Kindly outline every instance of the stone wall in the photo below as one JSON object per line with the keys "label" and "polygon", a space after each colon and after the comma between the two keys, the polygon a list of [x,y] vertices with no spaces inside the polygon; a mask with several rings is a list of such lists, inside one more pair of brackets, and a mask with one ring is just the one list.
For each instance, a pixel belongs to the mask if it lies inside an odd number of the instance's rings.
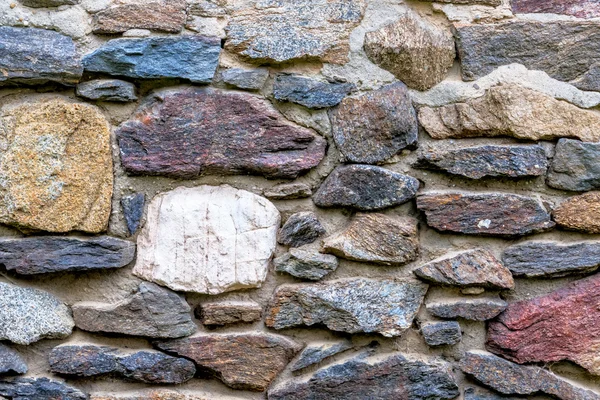
{"label": "stone wall", "polygon": [[0,399],[20,400],[381,399],[441,399],[494,400],[508,398],[600,399],[600,240],[600,113],[600,3],[595,0],[422,0],[0,0]]}

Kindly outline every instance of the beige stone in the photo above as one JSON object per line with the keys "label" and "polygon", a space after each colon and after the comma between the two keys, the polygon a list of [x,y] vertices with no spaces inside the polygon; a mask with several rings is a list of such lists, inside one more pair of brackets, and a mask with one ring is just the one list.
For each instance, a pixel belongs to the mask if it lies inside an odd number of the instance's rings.
{"label": "beige stone", "polygon": [[572,197],[560,204],[553,212],[553,218],[558,225],[567,229],[581,231],[588,233],[600,233],[600,192],[590,192],[582,195]]}

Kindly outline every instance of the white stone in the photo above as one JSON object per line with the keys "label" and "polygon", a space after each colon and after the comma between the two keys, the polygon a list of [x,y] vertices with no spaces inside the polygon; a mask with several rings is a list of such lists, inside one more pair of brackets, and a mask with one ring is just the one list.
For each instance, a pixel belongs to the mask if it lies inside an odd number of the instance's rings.
{"label": "white stone", "polygon": [[139,277],[168,287],[174,290],[213,294],[245,288],[260,287],[266,277],[269,263],[276,246],[276,236],[280,221],[279,212],[272,203],[263,197],[227,186],[205,186],[191,188],[181,187],[155,197],[149,205],[146,224],[138,238],[137,247],[138,255],[133,274]]}

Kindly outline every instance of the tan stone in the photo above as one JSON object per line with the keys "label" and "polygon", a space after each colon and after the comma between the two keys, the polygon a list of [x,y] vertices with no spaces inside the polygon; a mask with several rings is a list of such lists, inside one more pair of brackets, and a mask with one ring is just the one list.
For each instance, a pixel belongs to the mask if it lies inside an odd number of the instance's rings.
{"label": "tan stone", "polygon": [[556,208],[553,213],[553,218],[558,225],[567,229],[581,231],[589,233],[600,233],[600,192],[590,192],[582,195],[571,197]]}
{"label": "tan stone", "polygon": [[583,141],[592,142],[600,141],[600,114],[579,108],[564,101],[557,100],[545,94],[513,84],[492,87],[481,97],[469,100],[463,103],[457,103],[435,108],[424,107],[419,110],[419,121],[428,133],[435,139],[453,138],[510,136],[521,139],[533,140],[550,139],[565,137],[577,138]]}
{"label": "tan stone", "polygon": [[101,113],[95,106],[69,102],[61,97],[4,107],[0,116],[0,222],[28,230],[43,230],[53,232],[66,232],[74,230],[96,233],[106,230],[110,213],[113,184],[113,172],[109,125]]}

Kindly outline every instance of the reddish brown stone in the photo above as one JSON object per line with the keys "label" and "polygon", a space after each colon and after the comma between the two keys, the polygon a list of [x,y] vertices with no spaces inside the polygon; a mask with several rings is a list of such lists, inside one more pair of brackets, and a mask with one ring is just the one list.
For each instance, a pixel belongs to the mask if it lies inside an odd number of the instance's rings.
{"label": "reddish brown stone", "polygon": [[124,32],[130,29],[144,29],[167,32],[176,33],[181,31],[186,20],[186,4],[184,0],[165,0],[161,1],[156,1],[146,2],[139,4],[123,4],[108,8],[99,12],[94,15],[93,26],[94,33],[119,33]]}
{"label": "reddish brown stone", "polygon": [[549,13],[569,15],[581,18],[591,18],[600,17],[600,2],[597,0],[512,0],[512,8],[515,13]]}
{"label": "reddish brown stone", "polygon": [[560,204],[553,212],[553,219],[559,226],[570,230],[574,230],[589,233],[600,233],[600,192],[590,192],[582,195],[572,197]]}

